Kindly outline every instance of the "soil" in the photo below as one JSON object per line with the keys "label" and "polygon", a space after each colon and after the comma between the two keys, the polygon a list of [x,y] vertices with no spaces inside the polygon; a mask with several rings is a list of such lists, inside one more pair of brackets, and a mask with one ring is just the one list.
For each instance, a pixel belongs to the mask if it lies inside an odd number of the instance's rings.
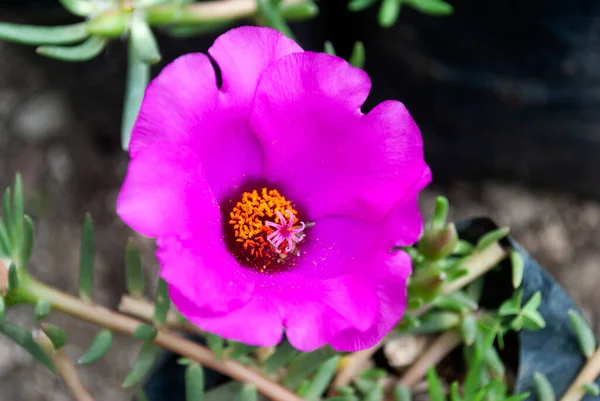
{"label": "soil", "polygon": [[[28,211],[36,222],[36,243],[29,269],[36,278],[75,295],[79,253],[80,225],[86,212],[90,212],[95,220],[97,252],[94,300],[114,309],[124,289],[124,246],[128,237],[133,235],[115,215],[115,201],[127,164],[127,157],[119,148],[120,109],[123,88],[121,84],[105,85],[106,80],[118,81],[123,78],[123,65],[113,61],[113,55],[122,51],[118,42],[97,60],[81,65],[72,65],[41,59],[31,48],[0,43],[0,184],[2,188],[11,183],[17,170],[23,175]],[[492,217],[501,225],[511,226],[513,236],[554,274],[573,296],[600,334],[598,303],[600,295],[595,289],[600,279],[600,202],[558,192],[533,191],[511,183],[492,182],[472,183],[462,177],[456,177],[455,181],[442,187],[432,185],[422,196],[423,211],[427,216],[438,193],[450,198],[452,219],[484,215]],[[71,399],[60,381],[4,337],[0,337],[0,399],[18,401],[61,401]],[[131,399],[131,394],[119,388],[137,352],[138,343],[128,338],[117,336],[108,354],[96,364],[78,369],[83,380],[97,400],[125,401]],[[97,331],[95,327],[54,313],[49,320],[60,324],[69,334],[68,354],[74,359],[81,355]],[[138,238],[143,250],[150,294],[155,280],[156,262],[152,259],[152,242]],[[23,308],[9,311],[7,321],[30,327],[35,326],[32,310]]]}

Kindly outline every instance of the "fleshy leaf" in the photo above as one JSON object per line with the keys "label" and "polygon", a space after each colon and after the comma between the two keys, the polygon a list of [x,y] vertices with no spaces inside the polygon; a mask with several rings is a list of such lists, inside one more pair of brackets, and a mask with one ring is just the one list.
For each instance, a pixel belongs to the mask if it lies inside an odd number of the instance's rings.
{"label": "fleshy leaf", "polygon": [[108,329],[103,329],[96,335],[90,346],[84,354],[78,359],[78,363],[83,365],[92,363],[100,359],[106,352],[109,348],[112,342],[112,334]]}

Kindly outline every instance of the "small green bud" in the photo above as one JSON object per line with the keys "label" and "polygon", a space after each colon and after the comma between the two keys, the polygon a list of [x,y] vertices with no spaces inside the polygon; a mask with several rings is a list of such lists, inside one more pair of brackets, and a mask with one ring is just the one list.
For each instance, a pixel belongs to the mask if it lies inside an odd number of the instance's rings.
{"label": "small green bud", "polygon": [[117,38],[124,34],[127,28],[128,20],[128,16],[114,9],[111,9],[90,20],[86,27],[88,33],[95,35],[112,38]]}
{"label": "small green bud", "polygon": [[408,292],[412,298],[421,298],[423,302],[430,302],[438,295],[439,295],[447,277],[445,273],[438,270],[416,270],[409,283]]}
{"label": "small green bud", "polygon": [[452,254],[457,245],[459,238],[454,224],[451,223],[441,228],[433,228],[425,232],[418,244],[418,247],[422,254],[429,259],[436,260],[442,259]]}

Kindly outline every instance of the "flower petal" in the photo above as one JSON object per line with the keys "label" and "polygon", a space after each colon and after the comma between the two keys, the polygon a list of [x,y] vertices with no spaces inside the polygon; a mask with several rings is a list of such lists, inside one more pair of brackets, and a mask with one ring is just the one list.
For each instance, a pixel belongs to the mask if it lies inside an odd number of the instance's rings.
{"label": "flower petal", "polygon": [[259,79],[263,72],[273,61],[291,52],[302,51],[295,43],[276,31],[268,28],[245,27],[229,31],[218,38],[209,51],[219,65],[222,72],[223,88],[219,91],[214,69],[208,57],[203,54],[191,54],[180,57],[167,66],[148,86],[131,138],[130,153],[133,159],[147,144],[160,143],[167,147],[188,146],[198,152],[207,181],[218,199],[222,199],[226,194],[244,181],[259,178],[262,172],[262,150],[258,141],[249,129],[248,122],[252,100]]}
{"label": "flower petal", "polygon": [[214,313],[220,313],[238,308],[248,301],[253,290],[253,283],[238,277],[244,270],[227,250],[222,235],[222,221],[219,207],[204,177],[198,155],[187,147],[173,148],[153,144],[145,147],[130,164],[127,175],[117,202],[117,212],[124,222],[141,234],[152,237],[158,237],[159,250],[157,255],[161,263],[161,276],[170,284],[176,286],[182,293],[197,300],[198,308],[203,308]]}
{"label": "flower petal", "polygon": [[285,56],[266,70],[258,86],[250,122],[263,147],[266,177],[284,191],[285,195],[304,207],[313,221],[326,216],[343,215],[371,222],[380,221],[398,201],[404,198],[419,179],[427,167],[424,161],[420,131],[404,106],[400,102],[390,101],[382,103],[365,116],[360,109],[370,90],[370,80],[365,72],[334,56],[306,52]]}
{"label": "flower petal", "polygon": [[328,343],[340,351],[353,351],[372,346],[382,339],[400,319],[404,312],[406,301],[406,283],[411,271],[411,260],[403,251],[390,252],[391,246],[406,240],[409,231],[398,219],[410,217],[413,222],[419,219],[410,214],[414,212],[412,202],[407,202],[396,206],[383,222],[375,224],[342,217],[332,217],[317,221],[315,226],[308,230],[306,243],[301,243],[301,254],[297,261],[297,265],[286,271],[269,274],[248,269],[243,279],[255,284],[251,300],[243,307],[228,314],[207,313],[199,310],[192,313],[190,320],[201,328],[231,339],[260,346],[272,346],[279,337],[277,329],[285,328],[286,334],[293,346],[302,351],[311,351]]}
{"label": "flower petal", "polygon": [[251,27],[247,26],[230,30],[218,38],[209,50],[209,54],[215,59],[219,66],[222,74],[222,81],[221,92],[235,94],[235,103],[250,104],[254,96],[257,84],[265,69],[278,59],[292,53],[303,52],[303,49],[292,40],[273,29],[264,27]]}
{"label": "flower petal", "polygon": [[283,331],[281,325],[281,318],[278,310],[271,300],[256,294],[246,305],[223,316],[208,314],[198,308],[196,300],[188,298],[179,292],[177,288],[172,285],[169,289],[170,296],[174,304],[178,306],[186,318],[192,323],[204,330],[228,339],[241,342],[250,345],[266,347],[275,345],[281,341]]}

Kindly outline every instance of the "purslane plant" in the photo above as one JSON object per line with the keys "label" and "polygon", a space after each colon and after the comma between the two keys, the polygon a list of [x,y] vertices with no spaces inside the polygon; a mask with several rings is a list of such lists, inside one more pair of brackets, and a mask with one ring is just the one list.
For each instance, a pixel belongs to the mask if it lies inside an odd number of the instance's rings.
{"label": "purslane plant", "polygon": [[[444,380],[431,369],[455,348],[463,346],[467,369],[466,382],[448,383],[451,400],[522,400],[526,395],[511,395],[506,383],[505,366],[493,347],[508,330],[535,329],[544,326],[535,311],[540,300],[538,295],[520,305],[518,291],[497,310],[484,310],[479,305],[481,277],[507,257],[508,251],[497,242],[507,233],[504,229],[487,234],[475,245],[458,239],[452,224],[446,223],[447,202],[442,197],[438,201],[432,224],[428,226],[416,247],[404,248],[413,258],[415,271],[409,283],[408,301],[409,309],[395,331],[403,335],[440,334],[411,366],[395,375],[379,369],[366,369],[357,361],[371,356],[387,339],[367,350],[355,353],[339,353],[328,347],[309,352],[299,352],[286,340],[275,347],[264,348],[252,347],[199,330],[178,315],[170,304],[164,283],[159,283],[153,305],[143,298],[142,271],[139,253],[131,242],[127,247],[127,287],[131,294],[124,296],[120,307],[121,313],[104,308],[90,299],[93,270],[93,229],[89,216],[85,221],[82,238],[82,255],[80,269],[80,297],[71,296],[36,281],[25,268],[33,246],[33,223],[24,213],[21,179],[17,178],[14,188],[6,190],[4,198],[4,218],[0,227],[0,247],[3,273],[0,277],[2,323],[0,330],[62,377],[77,399],[92,399],[76,374],[76,369],[61,350],[68,336],[60,327],[43,323],[34,331],[4,321],[4,308],[27,303],[32,305],[37,318],[42,321],[51,313],[62,312],[103,327],[78,362],[86,364],[99,360],[110,346],[113,334],[120,333],[138,338],[142,343],[139,356],[124,382],[126,388],[139,386],[154,364],[162,347],[183,356],[181,363],[187,365],[190,397],[204,391],[196,385],[203,367],[214,369],[248,386],[232,388],[245,394],[261,393],[274,400],[326,399],[337,400],[382,400],[388,395],[402,401],[410,397],[411,389],[426,377],[432,399],[445,399]],[[205,335],[207,347],[194,343],[178,332]],[[581,334],[584,348],[590,350],[589,335]],[[583,321],[577,320],[578,332],[585,333]],[[422,277],[434,277],[438,280],[422,280]],[[595,389],[586,382],[587,388]]]}

